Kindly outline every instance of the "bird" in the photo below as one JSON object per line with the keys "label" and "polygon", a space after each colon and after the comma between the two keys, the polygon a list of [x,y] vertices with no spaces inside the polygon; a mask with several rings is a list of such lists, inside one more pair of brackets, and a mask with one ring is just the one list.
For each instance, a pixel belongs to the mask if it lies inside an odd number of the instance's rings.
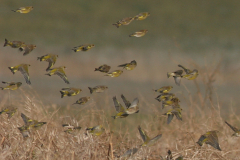
{"label": "bird", "polygon": [[146,29],[142,29],[144,30],[137,31],[129,35],[129,37],[142,37],[149,31]]}
{"label": "bird", "polygon": [[29,6],[25,7],[21,7],[15,10],[11,10],[14,12],[25,13],[29,13],[32,9],[33,11],[33,6]]}
{"label": "bird", "polygon": [[221,151],[221,149],[219,145],[217,133],[220,132],[215,130],[213,131],[209,131],[202,135],[201,136],[197,142],[195,143],[197,143],[201,146],[205,143],[210,145],[216,149],[219,149],[217,150]]}
{"label": "bird", "polygon": [[102,135],[102,132],[103,134],[105,130],[103,126],[101,125],[97,125],[99,126],[90,127],[85,130],[89,131],[89,133],[95,136],[99,136]]}
{"label": "bird", "polygon": [[21,41],[9,41],[6,39],[5,38],[5,42],[3,47],[9,46],[13,48],[19,48],[26,43],[23,42]]}
{"label": "bird", "polygon": [[104,73],[108,73],[111,68],[111,66],[104,64],[102,65],[97,68],[96,67],[94,71],[99,71]]}
{"label": "bird", "polygon": [[170,100],[175,97],[175,94],[171,93],[163,93],[161,94],[154,99],[158,100],[159,102],[163,101]]}
{"label": "bird", "polygon": [[7,107],[3,109],[0,113],[0,115],[4,113],[5,113],[9,116],[7,117],[10,118],[16,113],[17,109],[18,108],[12,107]]}
{"label": "bird", "polygon": [[188,69],[181,65],[179,65],[177,66],[183,68],[186,74],[182,76],[184,78],[189,80],[193,80],[196,79],[199,74],[198,75],[198,70],[196,69],[192,70],[192,71]]}
{"label": "bird", "polygon": [[240,130],[238,128],[234,127],[231,125],[226,121],[224,122],[234,131],[234,135],[233,133],[232,136],[239,137],[240,137]]}
{"label": "bird", "polygon": [[49,68],[49,72],[50,73],[44,74],[49,76],[56,75],[57,75],[64,80],[65,83],[70,84],[70,82],[68,80],[64,70],[66,67],[64,66],[60,66],[62,67],[58,67],[50,69]]}
{"label": "bird", "polygon": [[19,88],[22,84],[22,82],[5,82],[3,81],[1,82],[8,85],[5,87],[0,87],[0,89],[5,90],[15,90]]}
{"label": "bird", "polygon": [[139,105],[139,99],[137,98],[134,99],[132,103],[131,103],[125,98],[123,94],[122,93],[121,97],[123,101],[125,104],[126,108],[125,112],[129,115],[131,114],[138,113],[139,112],[139,108],[138,103]]}
{"label": "bird", "polygon": [[180,101],[177,97],[173,97],[171,98],[170,96],[170,98],[163,101],[162,102],[162,109],[168,106],[172,106],[173,108],[180,107],[179,103]]}
{"label": "bird", "polygon": [[107,88],[108,90],[108,87],[103,85],[97,85],[99,86],[92,87],[88,87],[90,91],[91,94],[95,92],[97,93],[101,93],[105,91]]}
{"label": "bird", "polygon": [[150,17],[150,13],[148,12],[144,12],[140,13],[134,17],[134,20],[143,20],[147,18],[149,15]]}
{"label": "bird", "polygon": [[8,67],[14,75],[16,71],[20,71],[24,77],[26,82],[26,83],[30,85],[31,84],[29,75],[28,71],[28,67],[31,65],[28,64],[22,64],[12,67]]}
{"label": "bird", "polygon": [[133,148],[128,150],[124,153],[124,154],[120,156],[120,159],[124,159],[123,158],[127,159],[135,154],[138,150],[138,148]]}
{"label": "bird", "polygon": [[22,51],[24,51],[23,56],[26,56],[27,55],[36,48],[36,45],[30,44],[23,44],[19,49],[20,53]]}
{"label": "bird", "polygon": [[118,28],[122,25],[128,25],[135,19],[132,17],[128,17],[124,18],[120,20],[113,24],[115,26]]}
{"label": "bird", "polygon": [[114,70],[114,71],[108,73],[104,76],[116,77],[118,77],[124,72],[121,70]]}
{"label": "bird", "polygon": [[157,135],[157,136],[151,139],[148,137],[146,133],[142,130],[140,126],[138,126],[138,129],[141,137],[144,142],[141,146],[152,146],[156,141],[162,137],[162,134]]}
{"label": "bird", "polygon": [[77,104],[84,105],[86,103],[90,100],[90,97],[83,97],[79,98],[74,104],[71,105]]}
{"label": "bird", "polygon": [[129,114],[126,113],[126,110],[122,105],[117,99],[115,95],[113,98],[114,105],[117,112],[118,113],[114,116],[112,116],[114,119],[119,118],[124,118],[128,116]]}
{"label": "bird", "polygon": [[25,138],[29,137],[30,131],[29,126],[27,125],[23,125],[22,127],[18,127],[19,130],[23,137],[24,138]]}
{"label": "bird", "polygon": [[180,85],[180,84],[182,76],[183,70],[178,70],[174,72],[168,72],[167,75],[168,78],[172,76],[174,77],[175,82],[179,87]]}
{"label": "bird", "polygon": [[65,124],[61,125],[65,128],[67,129],[63,132],[71,134],[75,131],[78,131],[82,128],[79,126],[75,127],[75,126],[67,124]]}
{"label": "bird", "polygon": [[78,94],[82,91],[80,88],[75,88],[71,87],[69,88],[62,88],[61,92],[60,90],[61,96],[62,99],[64,96],[74,96]]}
{"label": "bird", "polygon": [[158,89],[154,90],[155,92],[164,93],[169,93],[170,91],[173,87],[171,86],[164,86]]}
{"label": "bird", "polygon": [[74,52],[83,51],[87,51],[96,46],[93,44],[83,44],[85,45],[80,45],[75,47],[72,49]]}
{"label": "bird", "polygon": [[48,122],[38,122],[37,120],[33,120],[28,117],[22,113],[21,112],[21,116],[25,124],[25,126],[29,126],[29,130],[30,129],[34,128],[32,129],[38,129],[42,126]]}
{"label": "bird", "polygon": [[40,57],[37,57],[37,60],[44,61],[48,62],[49,64],[46,70],[47,71],[51,69],[55,63],[58,57],[58,55],[52,54],[47,54]]}
{"label": "bird", "polygon": [[134,69],[137,65],[137,62],[134,60],[129,63],[127,63],[120,65],[117,66],[119,67],[123,67],[123,69],[125,69],[129,71]]}
{"label": "bird", "polygon": [[169,110],[164,114],[162,115],[167,115],[168,116],[167,119],[167,124],[171,124],[170,123],[172,120],[174,116],[175,115],[178,120],[182,121],[182,113],[181,115],[182,108],[178,107],[173,107],[173,108]]}

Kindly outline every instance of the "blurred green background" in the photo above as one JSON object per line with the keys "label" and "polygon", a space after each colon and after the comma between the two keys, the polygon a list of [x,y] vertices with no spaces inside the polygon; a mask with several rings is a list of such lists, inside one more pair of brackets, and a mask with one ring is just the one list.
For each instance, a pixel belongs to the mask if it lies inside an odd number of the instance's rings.
{"label": "blurred green background", "polygon": [[[167,80],[166,73],[179,69],[177,65],[182,64],[191,69],[198,68],[200,76],[196,80],[200,87],[200,91],[203,95],[208,94],[208,79],[220,61],[220,65],[214,77],[213,92],[214,100],[220,102],[222,107],[236,107],[239,102],[238,98],[239,72],[240,26],[240,12],[239,7],[240,1],[216,0],[191,0],[179,1],[173,0],[165,1],[161,0],[155,1],[136,0],[126,1],[115,1],[101,0],[95,1],[63,0],[53,1],[45,0],[37,1],[27,0],[23,1],[7,0],[1,0],[0,4],[0,24],[1,36],[0,41],[3,45],[5,37],[9,40],[21,40],[28,44],[36,44],[37,48],[30,54],[24,57],[15,49],[8,47],[0,49],[1,81],[24,81],[20,73],[12,74],[7,67],[25,63],[31,64],[29,71],[32,83],[31,87],[25,84],[20,88],[24,90],[31,90],[39,94],[40,100],[47,104],[58,104],[63,106],[73,104],[79,97],[90,95],[87,87],[92,87],[98,85],[107,85],[110,89],[105,93],[91,95],[95,102],[105,106],[102,96],[106,95],[112,108],[112,96],[124,93],[130,100],[140,96],[148,103],[158,106],[160,105],[154,98],[158,95],[151,90],[167,85],[174,86],[173,92],[179,96],[184,107],[188,106],[188,95],[194,95],[197,91],[193,81],[182,80],[182,86],[176,86],[172,78]],[[72,87],[81,87],[83,91],[80,95],[61,99],[59,90],[64,87],[70,87],[57,76],[49,77],[44,75],[48,63],[37,61],[37,57],[49,53],[59,54],[59,58],[54,66],[67,65],[66,73]],[[111,66],[113,71],[119,65],[135,59],[138,63],[138,67],[132,71],[126,71],[118,78],[105,77],[103,73],[93,72],[95,68],[105,63]],[[142,21],[133,21],[130,25],[117,28],[112,24],[123,18],[137,15],[141,12],[150,12],[151,16]],[[74,53],[71,49],[75,46],[86,43],[95,44],[94,48],[87,52],[80,52]],[[34,10],[27,14],[14,13],[10,11],[24,6],[33,6]],[[150,30],[143,38],[129,38],[128,35],[142,29]],[[17,96],[18,92],[12,92],[12,97]],[[1,99],[9,95],[1,93]]]}

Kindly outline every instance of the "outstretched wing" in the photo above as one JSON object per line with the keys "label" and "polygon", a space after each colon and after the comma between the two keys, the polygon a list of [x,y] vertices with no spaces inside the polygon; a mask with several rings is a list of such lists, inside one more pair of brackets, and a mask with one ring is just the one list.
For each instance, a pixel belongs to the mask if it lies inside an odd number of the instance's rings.
{"label": "outstretched wing", "polygon": [[58,70],[54,73],[64,80],[65,83],[70,84],[65,73],[63,69],[60,69]]}
{"label": "outstretched wing", "polygon": [[121,97],[123,101],[124,102],[127,109],[131,106],[131,103],[125,98],[123,94],[122,93]]}
{"label": "outstretched wing", "polygon": [[238,132],[238,129],[235,127],[234,127],[231,125],[226,121],[225,122],[234,132]]}
{"label": "outstretched wing", "polygon": [[22,73],[26,82],[26,83],[30,85],[31,84],[29,75],[28,70],[28,66],[26,63],[25,65],[19,66],[18,70]]}

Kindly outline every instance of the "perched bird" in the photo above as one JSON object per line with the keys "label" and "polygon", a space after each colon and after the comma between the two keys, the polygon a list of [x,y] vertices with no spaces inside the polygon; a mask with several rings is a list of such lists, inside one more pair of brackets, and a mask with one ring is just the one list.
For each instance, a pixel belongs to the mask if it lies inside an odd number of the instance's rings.
{"label": "perched bird", "polygon": [[28,71],[28,67],[31,65],[28,64],[22,64],[12,67],[8,67],[14,75],[16,71],[20,71],[23,75],[26,81],[26,83],[30,85],[31,84],[29,75]]}
{"label": "perched bird", "polygon": [[100,136],[105,130],[103,126],[101,125],[97,125],[99,126],[91,127],[90,127],[85,130],[88,130],[90,134],[94,135],[95,136]]}
{"label": "perched bird", "polygon": [[123,65],[118,65],[118,67],[124,67],[122,68],[128,70],[132,70],[137,66],[137,62],[134,60],[129,63],[121,64]]}
{"label": "perched bird", "polygon": [[174,72],[168,72],[167,75],[168,78],[172,76],[174,77],[175,82],[179,87],[180,85],[180,84],[182,76],[183,70],[178,70]]}
{"label": "perched bird", "polygon": [[66,67],[64,66],[60,66],[62,67],[58,67],[50,69],[49,68],[49,73],[45,74],[49,76],[56,75],[57,75],[64,80],[65,83],[70,84],[70,82],[68,80],[64,70]]}
{"label": "perched bird", "polygon": [[74,132],[74,131],[78,131],[82,128],[79,126],[76,127],[68,124],[66,124],[61,125],[65,128],[67,128],[67,130],[63,131],[70,134]]}
{"label": "perched bird", "polygon": [[7,117],[10,118],[16,113],[17,109],[18,108],[11,107],[7,107],[3,109],[0,113],[0,115],[4,113],[5,113],[9,116]]}
{"label": "perched bird", "polygon": [[139,108],[138,103],[139,105],[139,99],[137,98],[134,99],[132,103],[131,103],[127,100],[126,99],[122,93],[121,98],[123,99],[123,103],[124,102],[127,109],[125,111],[128,115],[132,114],[137,113],[139,112]]}
{"label": "perched bird", "polygon": [[18,127],[19,130],[23,137],[24,138],[29,137],[30,131],[30,129],[28,125],[23,125],[22,127]]}
{"label": "perched bird", "polygon": [[169,93],[169,91],[174,87],[170,86],[166,86],[162,87],[158,89],[154,90],[155,92],[164,93]]}
{"label": "perched bird", "polygon": [[48,68],[45,70],[47,71],[51,69],[55,63],[57,58],[58,58],[58,55],[52,54],[46,54],[46,55],[39,57],[37,57],[37,61],[39,59],[41,61],[45,61],[49,63]]}
{"label": "perched bird", "polygon": [[161,94],[155,98],[155,99],[159,101],[159,102],[164,101],[170,100],[175,97],[175,94],[171,93],[163,93]]}
{"label": "perched bird", "polygon": [[114,119],[119,118],[124,118],[128,116],[129,114],[126,113],[126,110],[117,99],[115,95],[113,98],[114,105],[117,112],[118,113],[114,116],[112,116]]}
{"label": "perched bird", "polygon": [[144,12],[140,13],[134,17],[134,20],[143,20],[147,18],[149,15],[150,17],[150,13],[148,12]]}
{"label": "perched bird", "polygon": [[10,90],[15,90],[19,88],[22,84],[21,82],[5,82],[3,81],[1,82],[8,85],[5,87],[0,87],[0,89],[5,90],[9,89]]}
{"label": "perched bird", "polygon": [[96,46],[93,44],[83,44],[85,45],[80,45],[76,47],[75,46],[72,50],[75,52],[82,51],[87,51]]}
{"label": "perched bird", "polygon": [[240,130],[238,128],[234,127],[231,125],[226,121],[225,122],[234,132],[235,133],[231,135],[233,136],[240,137]]}
{"label": "perched bird", "polygon": [[23,41],[9,41],[6,39],[5,38],[5,42],[3,47],[7,46],[11,46],[13,48],[19,48],[26,43],[22,42]]}
{"label": "perched bird", "polygon": [[112,66],[105,65],[107,64],[104,64],[102,65],[97,68],[96,67],[94,71],[99,71],[104,73],[108,73],[111,67]]}
{"label": "perched bird", "polygon": [[184,78],[190,80],[195,80],[193,79],[197,78],[198,74],[198,70],[195,69],[193,70],[192,71],[186,68],[181,65],[177,65],[182,68],[183,68],[186,74],[182,76]]}
{"label": "perched bird", "polygon": [[168,110],[165,114],[162,115],[167,115],[168,116],[167,121],[167,125],[168,123],[169,125],[172,120],[174,116],[175,115],[177,119],[182,121],[182,113],[181,115],[182,108],[178,107]]}
{"label": "perched bird", "polygon": [[111,72],[110,72],[104,76],[116,77],[120,76],[123,72],[122,70],[115,70]]}
{"label": "perched bird", "polygon": [[155,137],[151,139],[148,137],[146,133],[142,130],[140,126],[139,125],[138,129],[142,139],[143,139],[144,143],[140,146],[152,146],[156,141],[162,137],[162,134],[160,134]]}
{"label": "perched bird", "polygon": [[32,50],[36,48],[36,45],[30,44],[23,44],[19,49],[19,51],[24,51],[23,56],[27,55],[32,51],[34,51]]}
{"label": "perched bird", "polygon": [[28,117],[22,113],[21,112],[21,116],[25,124],[25,126],[28,126],[30,130],[31,129],[33,128],[34,129],[38,129],[42,126],[48,122],[38,122],[37,120],[33,120]]}
{"label": "perched bird", "polygon": [[128,25],[135,19],[132,17],[128,17],[126,18],[122,18],[124,19],[120,20],[113,24],[115,26],[118,28],[122,25]]}
{"label": "perched bird", "polygon": [[84,105],[86,103],[90,100],[90,97],[82,97],[76,101],[73,105],[76,104]]}
{"label": "perched bird", "polygon": [[82,90],[78,88],[74,88],[70,87],[72,88],[62,88],[61,92],[60,90],[61,96],[62,99],[64,96],[74,96],[80,93]]}
{"label": "perched bird", "polygon": [[99,85],[92,88],[90,87],[88,87],[90,91],[91,94],[95,92],[97,93],[101,93],[105,91],[107,88],[108,90],[108,87],[103,85]]}
{"label": "perched bird", "polygon": [[21,7],[15,10],[13,10],[11,11],[22,13],[29,13],[32,9],[33,11],[33,6],[29,6],[25,7]]}
{"label": "perched bird", "polygon": [[120,159],[124,159],[122,158],[127,159],[134,155],[138,150],[138,148],[135,148],[127,150],[124,154],[120,156]]}
{"label": "perched bird", "polygon": [[214,130],[216,131],[209,131],[207,132],[199,138],[198,142],[195,143],[197,143],[201,146],[205,143],[210,145],[216,149],[219,149],[217,150],[221,151],[221,149],[219,145],[217,133],[219,131]]}
{"label": "perched bird", "polygon": [[144,30],[137,31],[129,35],[129,37],[141,37],[145,35],[148,31],[147,29],[142,29]]}

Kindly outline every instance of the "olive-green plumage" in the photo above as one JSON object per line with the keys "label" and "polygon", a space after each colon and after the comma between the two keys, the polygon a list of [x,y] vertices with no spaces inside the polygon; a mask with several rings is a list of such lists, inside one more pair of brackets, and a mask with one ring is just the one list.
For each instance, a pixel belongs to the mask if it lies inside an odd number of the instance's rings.
{"label": "olive-green plumage", "polygon": [[116,77],[118,77],[124,72],[122,70],[115,70],[111,72],[110,72],[104,76]]}
{"label": "olive-green plumage", "polygon": [[170,98],[163,101],[162,102],[162,109],[168,106],[172,106],[172,108],[175,108],[180,107],[179,103],[180,101],[177,97],[173,97],[172,99],[170,96]]}
{"label": "olive-green plumage", "polygon": [[23,125],[22,127],[18,127],[19,130],[23,137],[24,138],[29,137],[30,131],[30,129],[28,125]]}
{"label": "olive-green plumage", "polygon": [[181,121],[182,121],[182,113],[181,115],[182,108],[179,107],[181,106],[176,106],[175,108],[173,105],[173,108],[169,110],[164,114],[162,114],[168,116],[167,119],[167,124],[171,124],[170,123],[172,120],[175,115],[177,119]]}
{"label": "olive-green plumage", "polygon": [[198,70],[195,69],[193,70],[188,69],[181,65],[177,65],[180,67],[184,69],[185,73],[185,75],[181,76],[184,78],[189,80],[193,80],[196,79],[199,74],[198,75]]}
{"label": "olive-green plumage", "polygon": [[33,11],[33,6],[29,6],[25,7],[21,7],[15,10],[13,10],[11,11],[22,13],[29,13],[32,9]]}
{"label": "olive-green plumage", "polygon": [[112,116],[114,119],[119,118],[124,118],[128,116],[129,114],[126,113],[126,110],[122,105],[117,99],[115,95],[113,98],[114,105],[117,112],[118,113],[114,116]]}
{"label": "olive-green plumage", "polygon": [[76,131],[82,130],[81,129],[81,127],[79,126],[76,127],[72,125],[66,124],[61,125],[65,128],[67,129],[63,131],[66,133],[67,133],[71,134],[75,132]]}
{"label": "olive-green plumage", "polygon": [[79,94],[82,90],[78,88],[74,88],[72,87],[70,88],[62,88],[61,92],[60,90],[61,96],[62,99],[64,96],[74,96]]}
{"label": "olive-green plumage", "polygon": [[150,13],[148,12],[144,12],[140,13],[134,17],[134,20],[143,20],[147,18],[149,15],[150,17]]}
{"label": "olive-green plumage", "polygon": [[179,87],[180,85],[182,76],[183,70],[178,70],[174,72],[168,72],[167,75],[168,78],[172,76],[174,77],[175,82]]}
{"label": "olive-green plumage", "polygon": [[29,75],[28,71],[28,67],[31,65],[28,64],[22,64],[12,67],[8,67],[14,75],[16,73],[14,72],[20,71],[24,77],[26,81],[26,83],[30,85],[31,84]]}
{"label": "olive-green plumage", "polygon": [[53,75],[57,75],[62,79],[63,79],[65,83],[70,84],[70,82],[68,80],[64,70],[65,70],[66,67],[64,66],[60,66],[62,67],[58,67],[50,69],[49,68],[49,72],[45,75],[51,76]]}
{"label": "olive-green plumage", "polygon": [[23,44],[19,49],[19,51],[24,51],[23,56],[25,56],[29,54],[31,52],[36,48],[36,45],[30,44]]}
{"label": "olive-green plumage", "polygon": [[102,65],[97,68],[96,67],[94,71],[99,71],[104,73],[108,73],[111,67],[112,66],[105,65],[107,64],[104,64]]}
{"label": "olive-green plumage", "polygon": [[87,51],[96,46],[93,44],[83,44],[85,45],[80,45],[75,47],[72,49],[74,52],[83,51]]}
{"label": "olive-green plumage", "polygon": [[37,61],[39,59],[41,61],[45,61],[49,63],[48,68],[45,70],[47,71],[51,69],[55,63],[58,57],[58,55],[52,54],[46,54],[46,55],[39,57],[37,57]]}
{"label": "olive-green plumage", "polygon": [[97,93],[101,93],[105,91],[107,88],[108,90],[108,87],[103,85],[97,85],[99,86],[92,87],[88,87],[90,91],[91,94],[95,92]]}
{"label": "olive-green plumage", "polygon": [[17,109],[18,108],[13,107],[9,106],[11,107],[7,107],[3,109],[0,113],[0,115],[4,113],[5,113],[9,116],[7,117],[10,118],[16,113]]}
{"label": "olive-green plumage", "polygon": [[123,67],[123,69],[129,70],[133,70],[135,67],[136,69],[137,63],[135,60],[131,61],[130,63],[126,63],[121,65],[118,65],[118,67]]}
{"label": "olive-green plumage", "polygon": [[78,99],[73,105],[76,104],[84,105],[86,103],[90,100],[90,97],[82,97]]}
{"label": "olive-green plumage", "polygon": [[21,116],[25,124],[25,126],[29,126],[29,129],[38,129],[42,126],[48,122],[38,122],[37,120],[33,120],[28,117],[22,113],[21,112]]}
{"label": "olive-green plumage", "polygon": [[231,135],[237,137],[240,137],[240,129],[236,128],[237,127],[234,127],[227,122],[226,120],[225,123],[235,132]]}
{"label": "olive-green plumage", "polygon": [[155,142],[156,144],[156,141],[162,137],[162,134],[160,134],[155,137],[151,139],[148,137],[146,133],[142,130],[140,126],[139,125],[138,129],[141,137],[144,143],[140,146],[152,146]]}
{"label": "olive-green plumage", "polygon": [[128,17],[126,18],[122,18],[124,19],[120,20],[113,24],[115,26],[118,28],[122,25],[128,25],[135,19],[132,17]]}
{"label": "olive-green plumage", "polygon": [[174,87],[170,86],[166,86],[162,87],[158,89],[154,90],[155,92],[164,93],[169,93],[169,91]]}
{"label": "olive-green plumage", "polygon": [[89,133],[95,136],[99,136],[103,133],[104,133],[105,130],[103,126],[101,125],[97,125],[99,126],[91,127],[87,128],[86,131],[87,129]]}
{"label": "olive-green plumage", "polygon": [[199,142],[195,142],[197,143],[201,146],[205,143],[210,145],[216,149],[219,149],[217,150],[221,151],[221,149],[219,145],[217,133],[219,131],[214,130],[216,131],[209,131],[202,135],[201,136],[198,141]]}
{"label": "olive-green plumage", "polygon": [[161,94],[155,98],[155,99],[159,101],[159,102],[164,101],[170,100],[175,97],[175,94],[171,93],[163,93]]}
{"label": "olive-green plumage", "polygon": [[6,39],[5,38],[5,42],[3,47],[8,46],[12,47],[13,48],[19,48],[26,43],[22,42],[23,41],[9,41]]}
{"label": "olive-green plumage", "polygon": [[5,90],[15,90],[19,88],[22,84],[21,82],[5,82],[3,81],[1,82],[8,85],[5,87],[0,87],[0,89]]}
{"label": "olive-green plumage", "polygon": [[129,37],[142,37],[149,31],[146,29],[142,29],[144,30],[137,31],[129,35]]}

